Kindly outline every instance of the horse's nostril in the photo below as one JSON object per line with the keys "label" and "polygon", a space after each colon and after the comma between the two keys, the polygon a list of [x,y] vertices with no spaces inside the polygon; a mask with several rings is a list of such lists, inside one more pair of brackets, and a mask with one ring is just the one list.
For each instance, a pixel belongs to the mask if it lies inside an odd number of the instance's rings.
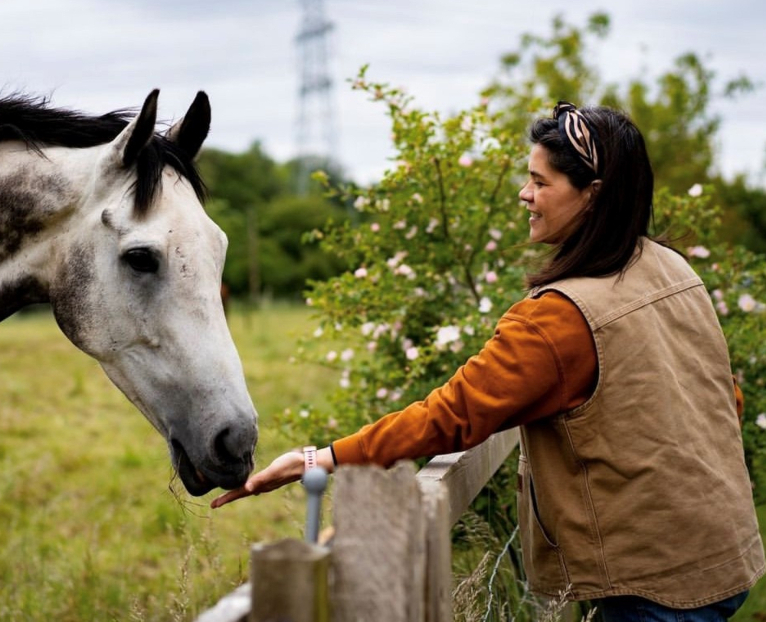
{"label": "horse's nostril", "polygon": [[229,428],[225,428],[219,432],[214,441],[214,449],[217,459],[224,464],[235,462],[239,462],[239,457],[232,452],[227,442],[231,437]]}

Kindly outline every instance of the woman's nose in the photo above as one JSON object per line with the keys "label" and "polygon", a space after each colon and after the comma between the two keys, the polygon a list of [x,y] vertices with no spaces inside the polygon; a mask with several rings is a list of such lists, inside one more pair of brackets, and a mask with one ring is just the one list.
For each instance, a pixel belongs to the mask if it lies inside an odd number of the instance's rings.
{"label": "woman's nose", "polygon": [[519,198],[523,201],[530,202],[533,194],[529,191],[529,182],[520,189],[519,194]]}

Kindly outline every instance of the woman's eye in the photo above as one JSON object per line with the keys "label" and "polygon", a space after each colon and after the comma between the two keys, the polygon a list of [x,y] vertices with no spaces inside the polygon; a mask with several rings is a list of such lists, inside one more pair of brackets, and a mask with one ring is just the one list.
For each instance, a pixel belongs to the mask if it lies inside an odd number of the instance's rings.
{"label": "woman's eye", "polygon": [[159,261],[156,255],[152,250],[145,248],[139,248],[126,251],[121,258],[134,270],[143,273],[156,273],[159,267]]}

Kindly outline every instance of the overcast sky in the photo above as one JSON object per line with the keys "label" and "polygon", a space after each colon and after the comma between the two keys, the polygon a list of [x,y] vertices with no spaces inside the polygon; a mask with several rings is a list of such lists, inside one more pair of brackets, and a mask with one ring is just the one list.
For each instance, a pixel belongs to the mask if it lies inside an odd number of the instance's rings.
{"label": "overcast sky", "polygon": [[[722,115],[720,170],[727,175],[745,171],[761,184],[766,148],[766,62],[761,48],[766,34],[766,3],[762,0],[578,0],[324,0],[325,17],[333,23],[328,66],[335,84],[332,92],[337,156],[346,171],[361,183],[377,178],[391,155],[386,111],[350,89],[348,82],[363,64],[370,64],[369,78],[405,88],[423,108],[451,112],[475,105],[480,91],[498,71],[500,55],[518,47],[521,33],[548,34],[552,17],[560,13],[570,22],[582,26],[589,14],[604,9],[612,18],[611,35],[594,50],[594,59],[606,80],[622,82],[638,75],[654,75],[670,68],[675,57],[690,50],[700,54],[721,80],[745,73],[762,88],[732,104],[718,99],[713,108]],[[118,108],[139,106],[152,88],[161,88],[160,117],[168,121],[182,116],[198,89],[210,94],[214,121],[207,145],[240,152],[259,139],[270,156],[282,161],[296,154],[300,54],[294,40],[301,27],[302,3],[295,0],[4,0],[0,4],[0,84],[5,92],[17,90],[52,96],[54,104],[100,114]]]}

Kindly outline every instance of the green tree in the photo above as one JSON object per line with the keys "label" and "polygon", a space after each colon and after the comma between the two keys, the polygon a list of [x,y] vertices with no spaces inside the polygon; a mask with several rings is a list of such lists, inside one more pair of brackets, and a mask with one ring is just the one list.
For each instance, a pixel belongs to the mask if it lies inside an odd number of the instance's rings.
{"label": "green tree", "polygon": [[[295,176],[300,168],[296,160],[281,164],[272,160],[256,142],[247,152],[236,154],[215,150],[204,150],[200,157],[200,168],[208,187],[210,198],[207,208],[211,216],[227,234],[230,243],[223,278],[234,294],[247,294],[251,300],[257,300],[262,293],[289,298],[300,296],[308,278],[326,278],[338,273],[340,263],[320,249],[315,241],[303,241],[306,234],[331,219],[336,221],[344,219],[348,212],[347,207],[337,200],[324,198],[321,184],[313,179],[307,193],[299,196],[295,192]],[[341,180],[342,171],[335,170],[328,180]]]}
{"label": "green tree", "polygon": [[254,143],[246,153],[233,154],[217,150],[207,149],[200,154],[199,165],[212,199],[211,216],[217,219],[229,238],[229,249],[223,278],[235,292],[247,292],[252,299],[257,299],[262,289],[259,244],[260,240],[258,223],[261,212],[270,201],[282,191],[285,183],[279,177],[275,162],[263,152],[259,143]]}

